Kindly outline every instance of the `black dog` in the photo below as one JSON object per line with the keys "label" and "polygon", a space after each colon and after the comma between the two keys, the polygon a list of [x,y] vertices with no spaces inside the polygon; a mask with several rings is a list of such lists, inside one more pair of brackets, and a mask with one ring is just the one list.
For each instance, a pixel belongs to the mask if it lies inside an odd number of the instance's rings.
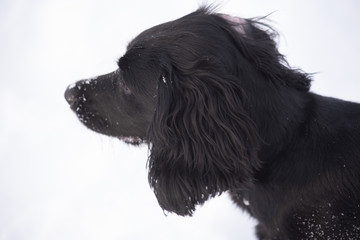
{"label": "black dog", "polygon": [[118,62],[119,68],[115,72],[89,80],[80,81],[68,88],[65,97],[81,121],[89,128],[100,133],[116,137],[132,144],[148,143],[150,151],[148,162],[150,184],[162,209],[181,215],[191,215],[198,204],[202,204],[208,199],[227,191],[238,205],[258,220],[257,235],[259,239],[360,239],[360,104],[317,95],[309,91],[311,81],[309,75],[297,69],[290,68],[282,55],[278,52],[274,38],[276,34],[269,26],[254,19],[243,19],[215,13],[204,7],[197,11],[177,20],[156,26],[143,32],[130,43],[126,53]]}

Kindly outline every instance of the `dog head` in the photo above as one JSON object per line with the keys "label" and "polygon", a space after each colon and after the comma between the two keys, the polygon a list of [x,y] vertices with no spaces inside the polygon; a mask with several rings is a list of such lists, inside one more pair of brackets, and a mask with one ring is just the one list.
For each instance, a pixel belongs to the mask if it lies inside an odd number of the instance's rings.
{"label": "dog head", "polygon": [[154,113],[156,97],[156,88],[154,78],[156,74],[149,76],[150,72],[142,68],[145,63],[132,63],[135,64],[140,64],[134,72],[130,69],[125,70],[119,69],[111,73],[89,79],[79,81],[69,86],[65,93],[65,97],[71,108],[77,115],[80,121],[90,129],[99,133],[119,138],[127,143],[137,145],[144,142],[147,137],[147,130]]}
{"label": "dog head", "polygon": [[180,19],[153,27],[138,35],[128,46],[127,52],[118,60],[118,71],[95,78],[80,81],[68,88],[65,94],[66,99],[81,121],[90,129],[106,135],[117,137],[130,144],[149,143],[150,155],[148,160],[149,180],[160,205],[164,210],[183,215],[191,215],[195,209],[196,205],[204,203],[207,199],[228,190],[241,188],[251,183],[253,174],[262,165],[258,158],[259,144],[259,133],[256,125],[251,117],[251,112],[255,105],[249,101],[258,81],[264,81],[276,85],[288,85],[300,89],[309,87],[298,77],[288,82],[278,81],[280,75],[289,74],[270,34],[257,28],[253,21],[212,13],[205,7]]}

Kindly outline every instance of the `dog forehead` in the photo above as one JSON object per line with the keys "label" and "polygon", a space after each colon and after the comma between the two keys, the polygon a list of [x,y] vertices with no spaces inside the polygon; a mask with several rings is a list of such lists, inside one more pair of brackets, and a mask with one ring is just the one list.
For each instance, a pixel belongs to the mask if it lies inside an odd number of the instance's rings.
{"label": "dog forehead", "polygon": [[[247,19],[239,17],[226,14],[218,13],[208,13],[204,14],[198,13],[193,13],[180,18],[175,20],[162,23],[163,24],[156,25],[143,31],[130,41],[127,47],[127,50],[133,49],[142,49],[149,45],[150,47],[157,46],[162,46],[161,41],[168,40],[166,41],[177,40],[184,36],[194,36],[199,33],[196,30],[200,28],[206,28],[203,24],[213,25],[215,19],[221,18],[226,21],[233,30],[239,34],[245,36],[247,27],[249,23]],[[209,20],[211,17],[213,20]]]}
{"label": "dog forehead", "polygon": [[127,47],[127,51],[128,50],[132,48],[140,48],[144,47],[142,45],[148,41],[153,41],[160,37],[162,37],[166,36],[168,32],[171,28],[172,22],[166,22],[152,27],[145,30],[139,34],[133,39],[129,43]]}

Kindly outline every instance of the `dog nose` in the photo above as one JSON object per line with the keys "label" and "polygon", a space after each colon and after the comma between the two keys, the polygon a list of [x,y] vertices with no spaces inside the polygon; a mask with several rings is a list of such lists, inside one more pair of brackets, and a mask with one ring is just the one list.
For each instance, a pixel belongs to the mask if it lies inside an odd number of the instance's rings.
{"label": "dog nose", "polygon": [[68,86],[64,94],[64,96],[67,102],[71,105],[75,102],[76,98],[75,91],[76,84],[72,84]]}

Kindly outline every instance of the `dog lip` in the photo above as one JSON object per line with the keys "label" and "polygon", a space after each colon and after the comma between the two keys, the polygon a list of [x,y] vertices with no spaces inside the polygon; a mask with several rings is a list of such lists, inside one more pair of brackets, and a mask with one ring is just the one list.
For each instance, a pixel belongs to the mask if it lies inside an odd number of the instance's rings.
{"label": "dog lip", "polygon": [[137,145],[139,145],[146,142],[146,139],[142,137],[136,136],[118,136],[118,140],[119,139],[123,141],[128,144]]}

